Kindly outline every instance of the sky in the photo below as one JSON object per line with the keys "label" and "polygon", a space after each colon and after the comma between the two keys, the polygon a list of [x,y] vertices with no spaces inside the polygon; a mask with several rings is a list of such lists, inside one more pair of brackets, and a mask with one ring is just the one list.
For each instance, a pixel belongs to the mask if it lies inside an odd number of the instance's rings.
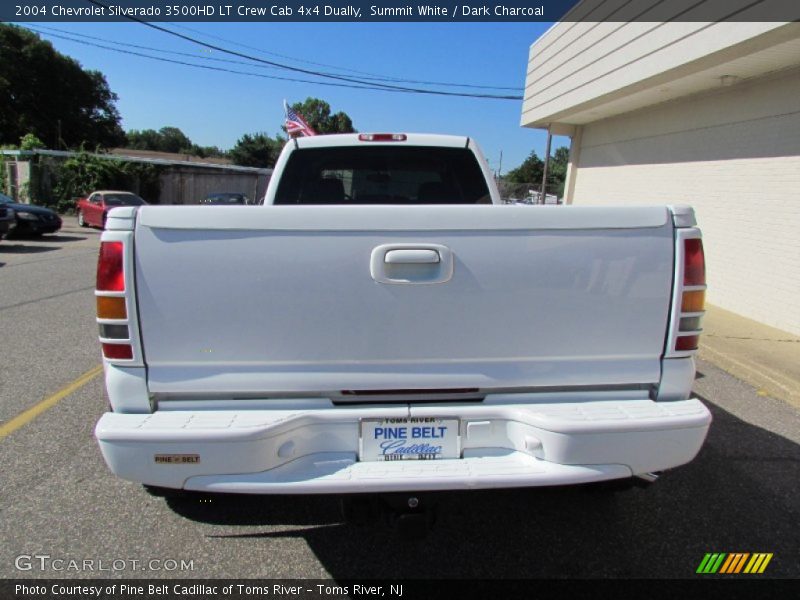
{"label": "sky", "polygon": [[[101,45],[183,61],[266,75],[321,81],[316,77],[261,65],[229,64],[207,60],[211,58],[245,61],[137,23],[19,23],[36,31],[60,52],[78,60],[84,68],[102,71],[117,99],[124,130],[178,127],[196,144],[230,149],[243,134],[261,132],[274,136],[282,131],[284,98],[291,104],[313,96],[329,102],[333,112],[344,111],[351,117],[357,131],[420,132],[467,135],[477,140],[494,171],[506,172],[520,164],[533,150],[543,157],[547,133],[520,127],[522,101],[454,97],[364,90],[287,81],[222,72],[169,63],[95,47],[55,36],[66,36]],[[222,47],[290,66],[357,77],[375,76],[487,86],[503,86],[517,89],[438,88],[446,90],[522,96],[530,45],[551,26],[545,23],[204,23],[160,23],[166,29]],[[190,55],[179,56],[123,45],[130,44]],[[554,138],[553,149],[570,143],[568,138]]]}

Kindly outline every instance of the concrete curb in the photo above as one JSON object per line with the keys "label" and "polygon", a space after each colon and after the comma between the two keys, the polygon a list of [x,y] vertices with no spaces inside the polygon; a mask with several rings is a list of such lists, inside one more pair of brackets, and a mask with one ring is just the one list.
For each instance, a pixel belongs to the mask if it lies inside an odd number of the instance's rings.
{"label": "concrete curb", "polygon": [[707,306],[707,311],[704,318],[699,357],[712,363],[758,389],[760,394],[778,398],[800,409],[800,336],[767,326],[714,306]]}

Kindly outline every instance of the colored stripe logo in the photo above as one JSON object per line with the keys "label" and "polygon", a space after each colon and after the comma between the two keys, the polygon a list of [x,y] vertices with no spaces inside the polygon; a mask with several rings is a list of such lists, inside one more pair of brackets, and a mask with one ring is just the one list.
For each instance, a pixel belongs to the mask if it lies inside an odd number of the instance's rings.
{"label": "colored stripe logo", "polygon": [[773,557],[773,553],[706,553],[696,571],[699,574],[760,574],[765,572],[767,566]]}

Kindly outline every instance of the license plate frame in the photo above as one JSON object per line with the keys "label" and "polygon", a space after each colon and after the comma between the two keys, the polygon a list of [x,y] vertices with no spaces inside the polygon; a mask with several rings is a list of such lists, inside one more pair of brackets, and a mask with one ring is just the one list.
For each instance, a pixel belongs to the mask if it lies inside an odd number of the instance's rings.
{"label": "license plate frame", "polygon": [[416,460],[438,460],[459,459],[461,455],[460,419],[447,417],[397,417],[393,418],[367,418],[359,420],[359,460],[365,462],[403,461]]}

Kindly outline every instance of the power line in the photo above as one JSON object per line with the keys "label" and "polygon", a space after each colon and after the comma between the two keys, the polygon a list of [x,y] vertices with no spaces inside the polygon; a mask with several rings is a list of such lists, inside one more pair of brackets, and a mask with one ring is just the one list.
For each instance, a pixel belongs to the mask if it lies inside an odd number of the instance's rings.
{"label": "power line", "polygon": [[146,58],[158,61],[216,71],[249,76],[286,81],[355,89],[373,90],[382,91],[392,91],[373,87],[341,83],[323,82],[255,73],[204,65],[144,54],[139,52],[131,51],[95,43],[79,38],[70,38],[57,34],[40,31],[33,27],[27,27],[32,31],[48,36],[103,49],[125,54]]}
{"label": "power line", "polygon": [[[250,62],[219,58],[195,54],[128,43],[95,36],[91,36],[91,39],[97,42],[104,42],[122,46],[155,52],[231,64],[236,64],[271,69],[277,69],[280,67],[258,64],[254,65]],[[433,85],[485,89],[504,89],[519,90],[519,88],[470,84],[447,83],[443,82],[412,80],[378,77],[364,77],[365,80],[404,82]],[[71,32],[59,28],[49,27],[36,23],[20,23],[25,26],[40,33],[44,30],[51,32],[56,32],[66,35],[77,37]],[[232,43],[259,51],[260,50],[232,42]],[[315,65],[324,63],[311,63]],[[268,54],[274,54],[268,52],[262,51]],[[193,31],[189,28],[181,27]]]}
{"label": "power line", "polygon": [[[202,41],[165,28],[130,15],[124,15],[130,20],[151,28],[211,49],[238,57],[300,73],[365,86],[373,86],[369,89],[380,89],[384,91],[424,94],[457,97],[463,97],[506,100],[523,100],[522,96],[500,95],[476,93],[454,92],[416,88],[371,82],[360,79],[291,66],[269,60],[263,59],[208,43]],[[84,0],[87,2],[106,9],[111,8],[97,0]]]}
{"label": "power line", "polygon": [[199,35],[218,40],[267,55],[275,56],[297,62],[332,68],[362,75],[364,80],[372,80],[402,83],[409,83],[450,87],[462,87],[467,88],[523,91],[520,86],[497,86],[421,80],[399,78],[395,77],[389,77],[369,72],[307,60],[265,50],[230,40],[176,23],[171,23],[172,26],[199,34]]}
{"label": "power line", "polygon": [[279,57],[297,62],[336,69],[342,71],[346,71],[362,75],[375,76],[377,74],[368,72],[308,60],[300,59],[291,56],[269,51],[230,40],[222,37],[207,33],[176,23],[170,23],[174,27],[188,31],[210,38],[225,42],[240,47],[255,51],[262,54]]}
{"label": "power line", "polygon": [[89,39],[95,42],[104,42],[120,46],[168,54],[231,64],[236,64],[269,69],[278,70],[278,68],[267,65],[252,64],[251,62],[219,58],[199,55],[195,53],[189,53],[172,50],[168,50],[128,43],[95,36],[89,36],[81,37],[76,35],[72,32],[56,28],[44,26],[38,23],[20,23],[18,24],[43,35],[49,35],[63,39],[79,42]]}

